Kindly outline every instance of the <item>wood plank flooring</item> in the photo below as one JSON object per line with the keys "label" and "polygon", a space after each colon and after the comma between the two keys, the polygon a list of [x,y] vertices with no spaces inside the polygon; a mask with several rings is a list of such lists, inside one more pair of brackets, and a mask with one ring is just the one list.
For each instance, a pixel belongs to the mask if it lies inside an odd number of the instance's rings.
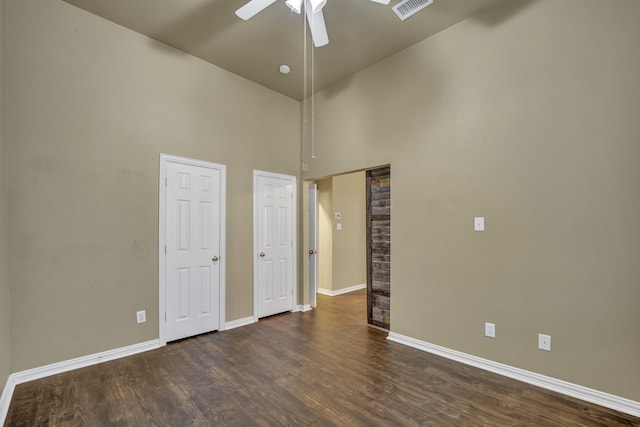
{"label": "wood plank flooring", "polygon": [[319,309],[305,313],[289,313],[261,320],[255,324],[221,333],[206,334],[177,342],[160,349],[23,384],[16,387],[5,426],[346,426],[640,426],[640,419],[593,405],[387,341],[385,332],[366,326],[366,296],[364,290],[334,297],[318,295]]}

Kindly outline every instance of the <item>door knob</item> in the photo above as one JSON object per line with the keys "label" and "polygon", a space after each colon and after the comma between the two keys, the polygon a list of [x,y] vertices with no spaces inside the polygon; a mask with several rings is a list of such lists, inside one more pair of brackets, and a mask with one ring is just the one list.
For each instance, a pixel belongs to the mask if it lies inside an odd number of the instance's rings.
{"label": "door knob", "polygon": [[214,260],[214,262],[219,260],[219,257],[218,256],[214,256],[210,259],[212,259],[213,262]]}
{"label": "door knob", "polygon": [[264,252],[260,252],[259,255],[261,257],[265,257],[266,254]]}

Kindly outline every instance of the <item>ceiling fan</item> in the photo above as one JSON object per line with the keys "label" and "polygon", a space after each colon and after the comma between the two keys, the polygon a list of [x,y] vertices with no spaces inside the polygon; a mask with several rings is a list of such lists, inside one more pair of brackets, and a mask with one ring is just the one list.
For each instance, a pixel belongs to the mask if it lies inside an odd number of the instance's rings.
{"label": "ceiling fan", "polygon": [[[315,47],[320,47],[327,45],[329,41],[323,14],[322,9],[328,0],[286,0],[286,5],[295,13],[300,14],[303,6],[307,15],[309,26]],[[237,16],[244,20],[248,20],[278,0],[251,0],[235,12]],[[373,2],[386,5],[389,4],[390,0],[369,0]]]}

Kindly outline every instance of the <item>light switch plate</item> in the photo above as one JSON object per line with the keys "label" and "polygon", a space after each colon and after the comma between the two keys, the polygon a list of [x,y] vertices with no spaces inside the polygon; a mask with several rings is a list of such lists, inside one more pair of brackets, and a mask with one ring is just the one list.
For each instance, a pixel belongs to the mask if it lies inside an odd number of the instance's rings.
{"label": "light switch plate", "polygon": [[495,324],[493,323],[486,322],[485,325],[485,336],[488,337],[495,338],[496,336],[496,331]]}
{"label": "light switch plate", "polygon": [[341,223],[338,223],[337,222],[336,227],[338,231],[342,230],[342,225]]}
{"label": "light switch plate", "polygon": [[475,217],[474,220],[474,230],[477,231],[484,231],[485,229],[484,221],[484,217]]}
{"label": "light switch plate", "polygon": [[137,311],[136,313],[137,323],[142,323],[146,322],[146,310],[141,310],[143,311]]}

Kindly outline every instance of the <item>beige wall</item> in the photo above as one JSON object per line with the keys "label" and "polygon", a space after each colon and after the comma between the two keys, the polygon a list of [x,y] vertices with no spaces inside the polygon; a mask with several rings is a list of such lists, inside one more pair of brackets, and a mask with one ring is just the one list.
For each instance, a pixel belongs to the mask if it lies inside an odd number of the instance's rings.
{"label": "beige wall", "polygon": [[[640,143],[640,25],[640,1],[603,2],[595,0],[505,1],[505,6],[468,19],[326,90],[316,99],[316,160],[310,159],[305,179],[390,163],[393,176],[391,323],[395,332],[485,358],[640,401],[640,330],[640,271],[637,264],[640,251]],[[537,350],[537,333],[552,335],[552,352]],[[484,321],[496,322],[498,336],[492,340],[483,336]],[[486,232],[473,232],[473,216],[486,216]]]}
{"label": "beige wall", "polygon": [[10,371],[10,300],[8,270],[8,218],[6,184],[7,186],[5,146],[5,83],[5,54],[4,50],[5,32],[5,0],[0,0],[0,390],[3,390]]}
{"label": "beige wall", "polygon": [[[58,0],[24,0],[9,2],[7,138],[9,165],[10,278],[12,286],[12,324],[11,335],[12,371],[17,371],[158,338],[158,174],[160,152],[227,164],[227,248],[226,317],[232,320],[252,315],[252,169],[258,169],[299,176],[299,114],[299,103]],[[147,323],[135,324],[135,311],[147,309]]]}
{"label": "beige wall", "polygon": [[317,182],[318,186],[318,288],[327,291],[333,291],[333,210],[332,187],[333,183],[332,178],[325,178]]}
{"label": "beige wall", "polygon": [[[366,205],[365,172],[354,173],[336,176],[332,178],[333,211],[341,213],[341,219],[333,221],[333,266],[332,273],[333,277],[332,290],[336,291],[366,283]],[[342,230],[336,230],[339,222],[342,226]]]}

